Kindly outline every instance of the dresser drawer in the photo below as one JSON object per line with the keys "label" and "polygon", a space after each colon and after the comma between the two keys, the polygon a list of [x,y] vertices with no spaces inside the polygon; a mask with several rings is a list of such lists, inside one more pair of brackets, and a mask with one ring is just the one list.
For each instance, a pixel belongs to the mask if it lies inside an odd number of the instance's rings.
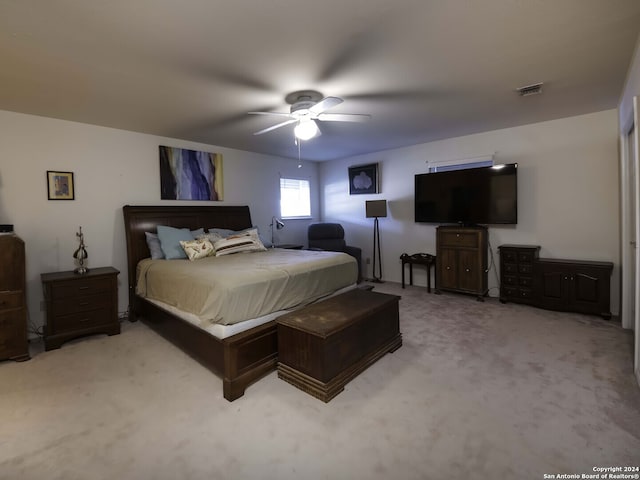
{"label": "dresser drawer", "polygon": [[518,257],[518,262],[521,263],[525,263],[532,264],[534,260],[534,253],[530,251],[527,251],[523,252],[519,252]]}
{"label": "dresser drawer", "polygon": [[505,250],[501,251],[501,258],[502,258],[504,262],[513,263],[517,263],[517,254],[515,251],[511,250]]}
{"label": "dresser drawer", "polygon": [[26,328],[25,313],[23,309],[0,313],[0,358],[5,358],[10,353],[19,348],[21,344],[26,344]]}
{"label": "dresser drawer", "polygon": [[76,331],[95,326],[106,325],[113,323],[113,312],[109,309],[90,310],[89,311],[57,316],[54,319],[56,333],[63,333],[66,331]]}
{"label": "dresser drawer", "polygon": [[112,303],[111,295],[107,294],[95,294],[91,295],[85,295],[53,301],[53,311],[55,316],[93,310],[101,308],[108,309],[111,307]]}
{"label": "dresser drawer", "polygon": [[524,274],[531,274],[533,270],[532,265],[528,264],[520,264],[518,267],[518,269],[519,273]]}
{"label": "dresser drawer", "polygon": [[523,299],[531,299],[533,295],[533,291],[530,289],[524,288],[520,288],[518,291],[518,296]]}
{"label": "dresser drawer", "polygon": [[533,280],[532,277],[526,277],[522,276],[518,278],[519,282],[519,285],[525,287],[531,288],[533,284]]}
{"label": "dresser drawer", "polygon": [[4,291],[0,293],[0,310],[14,308],[22,307],[24,303],[23,300],[23,291]]}
{"label": "dresser drawer", "polygon": [[503,273],[508,274],[517,274],[518,272],[518,265],[514,264],[510,264],[506,263],[508,264],[503,264]]}
{"label": "dresser drawer", "polygon": [[445,232],[447,231],[441,233],[440,242],[441,240],[441,246],[446,247],[450,246],[457,247],[462,247],[477,248],[479,245],[479,237],[476,233],[468,232],[470,233],[462,232],[457,233],[455,232]]}
{"label": "dresser drawer", "polygon": [[513,286],[517,285],[517,278],[516,276],[508,275],[504,275],[503,278],[503,282],[505,285],[509,285]]}
{"label": "dresser drawer", "polygon": [[503,286],[504,295],[511,298],[519,296],[518,295],[518,290],[516,287],[510,286]]}

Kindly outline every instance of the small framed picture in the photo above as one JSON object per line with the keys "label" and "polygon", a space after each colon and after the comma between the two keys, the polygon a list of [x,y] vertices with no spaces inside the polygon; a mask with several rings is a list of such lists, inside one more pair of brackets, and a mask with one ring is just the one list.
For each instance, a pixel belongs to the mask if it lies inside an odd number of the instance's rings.
{"label": "small framed picture", "polygon": [[378,163],[349,167],[349,191],[350,195],[359,194],[373,194],[378,193]]}
{"label": "small framed picture", "polygon": [[47,171],[47,177],[48,199],[51,200],[74,200],[74,176],[73,172]]}

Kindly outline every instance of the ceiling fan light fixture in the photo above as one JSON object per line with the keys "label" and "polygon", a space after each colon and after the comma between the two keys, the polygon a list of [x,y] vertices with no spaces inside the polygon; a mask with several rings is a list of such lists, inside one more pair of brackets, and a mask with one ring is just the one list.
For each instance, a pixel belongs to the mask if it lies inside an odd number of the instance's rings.
{"label": "ceiling fan light fixture", "polygon": [[313,138],[318,135],[319,131],[318,127],[316,123],[313,119],[309,119],[305,120],[301,120],[294,129],[294,133],[296,137],[301,140],[309,140]]}

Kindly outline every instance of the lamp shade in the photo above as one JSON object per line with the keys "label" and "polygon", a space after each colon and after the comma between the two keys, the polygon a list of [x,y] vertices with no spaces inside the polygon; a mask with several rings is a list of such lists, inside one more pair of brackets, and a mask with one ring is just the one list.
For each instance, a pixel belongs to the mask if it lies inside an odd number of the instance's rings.
{"label": "lamp shade", "polygon": [[366,218],[381,217],[387,217],[387,204],[386,200],[375,200],[371,201],[365,201],[366,213]]}

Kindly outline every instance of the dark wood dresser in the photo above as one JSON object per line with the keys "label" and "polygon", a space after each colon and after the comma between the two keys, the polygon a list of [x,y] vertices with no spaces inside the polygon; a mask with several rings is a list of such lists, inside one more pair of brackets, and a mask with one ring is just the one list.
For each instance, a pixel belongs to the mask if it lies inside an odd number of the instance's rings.
{"label": "dark wood dresser", "polygon": [[474,294],[480,299],[488,293],[487,267],[488,252],[487,233],[487,228],[481,227],[438,226],[436,237],[436,291],[445,290]]}
{"label": "dark wood dresser", "polygon": [[539,258],[540,245],[514,245],[508,244],[499,246],[500,256],[500,300],[504,303],[508,301],[527,304],[546,309],[599,315],[606,319],[611,319],[610,302],[610,279],[614,263],[608,262]]}
{"label": "dark wood dresser", "polygon": [[71,271],[47,273],[41,275],[47,310],[47,320],[44,333],[45,350],[58,349],[65,341],[78,337],[91,334],[102,333],[113,335],[121,333],[117,310],[118,303],[117,278],[119,271],[112,267],[92,268],[86,274],[77,274]]}
{"label": "dark wood dresser", "polygon": [[30,359],[28,345],[26,303],[25,244],[17,235],[10,234],[0,235],[0,360],[9,359],[19,361],[24,361]]}
{"label": "dark wood dresser", "polygon": [[500,257],[500,270],[501,274],[500,289],[500,301],[504,302],[509,301],[516,303],[535,304],[534,291],[534,265],[539,257],[540,246],[532,245],[510,245],[506,244],[499,247]]}

